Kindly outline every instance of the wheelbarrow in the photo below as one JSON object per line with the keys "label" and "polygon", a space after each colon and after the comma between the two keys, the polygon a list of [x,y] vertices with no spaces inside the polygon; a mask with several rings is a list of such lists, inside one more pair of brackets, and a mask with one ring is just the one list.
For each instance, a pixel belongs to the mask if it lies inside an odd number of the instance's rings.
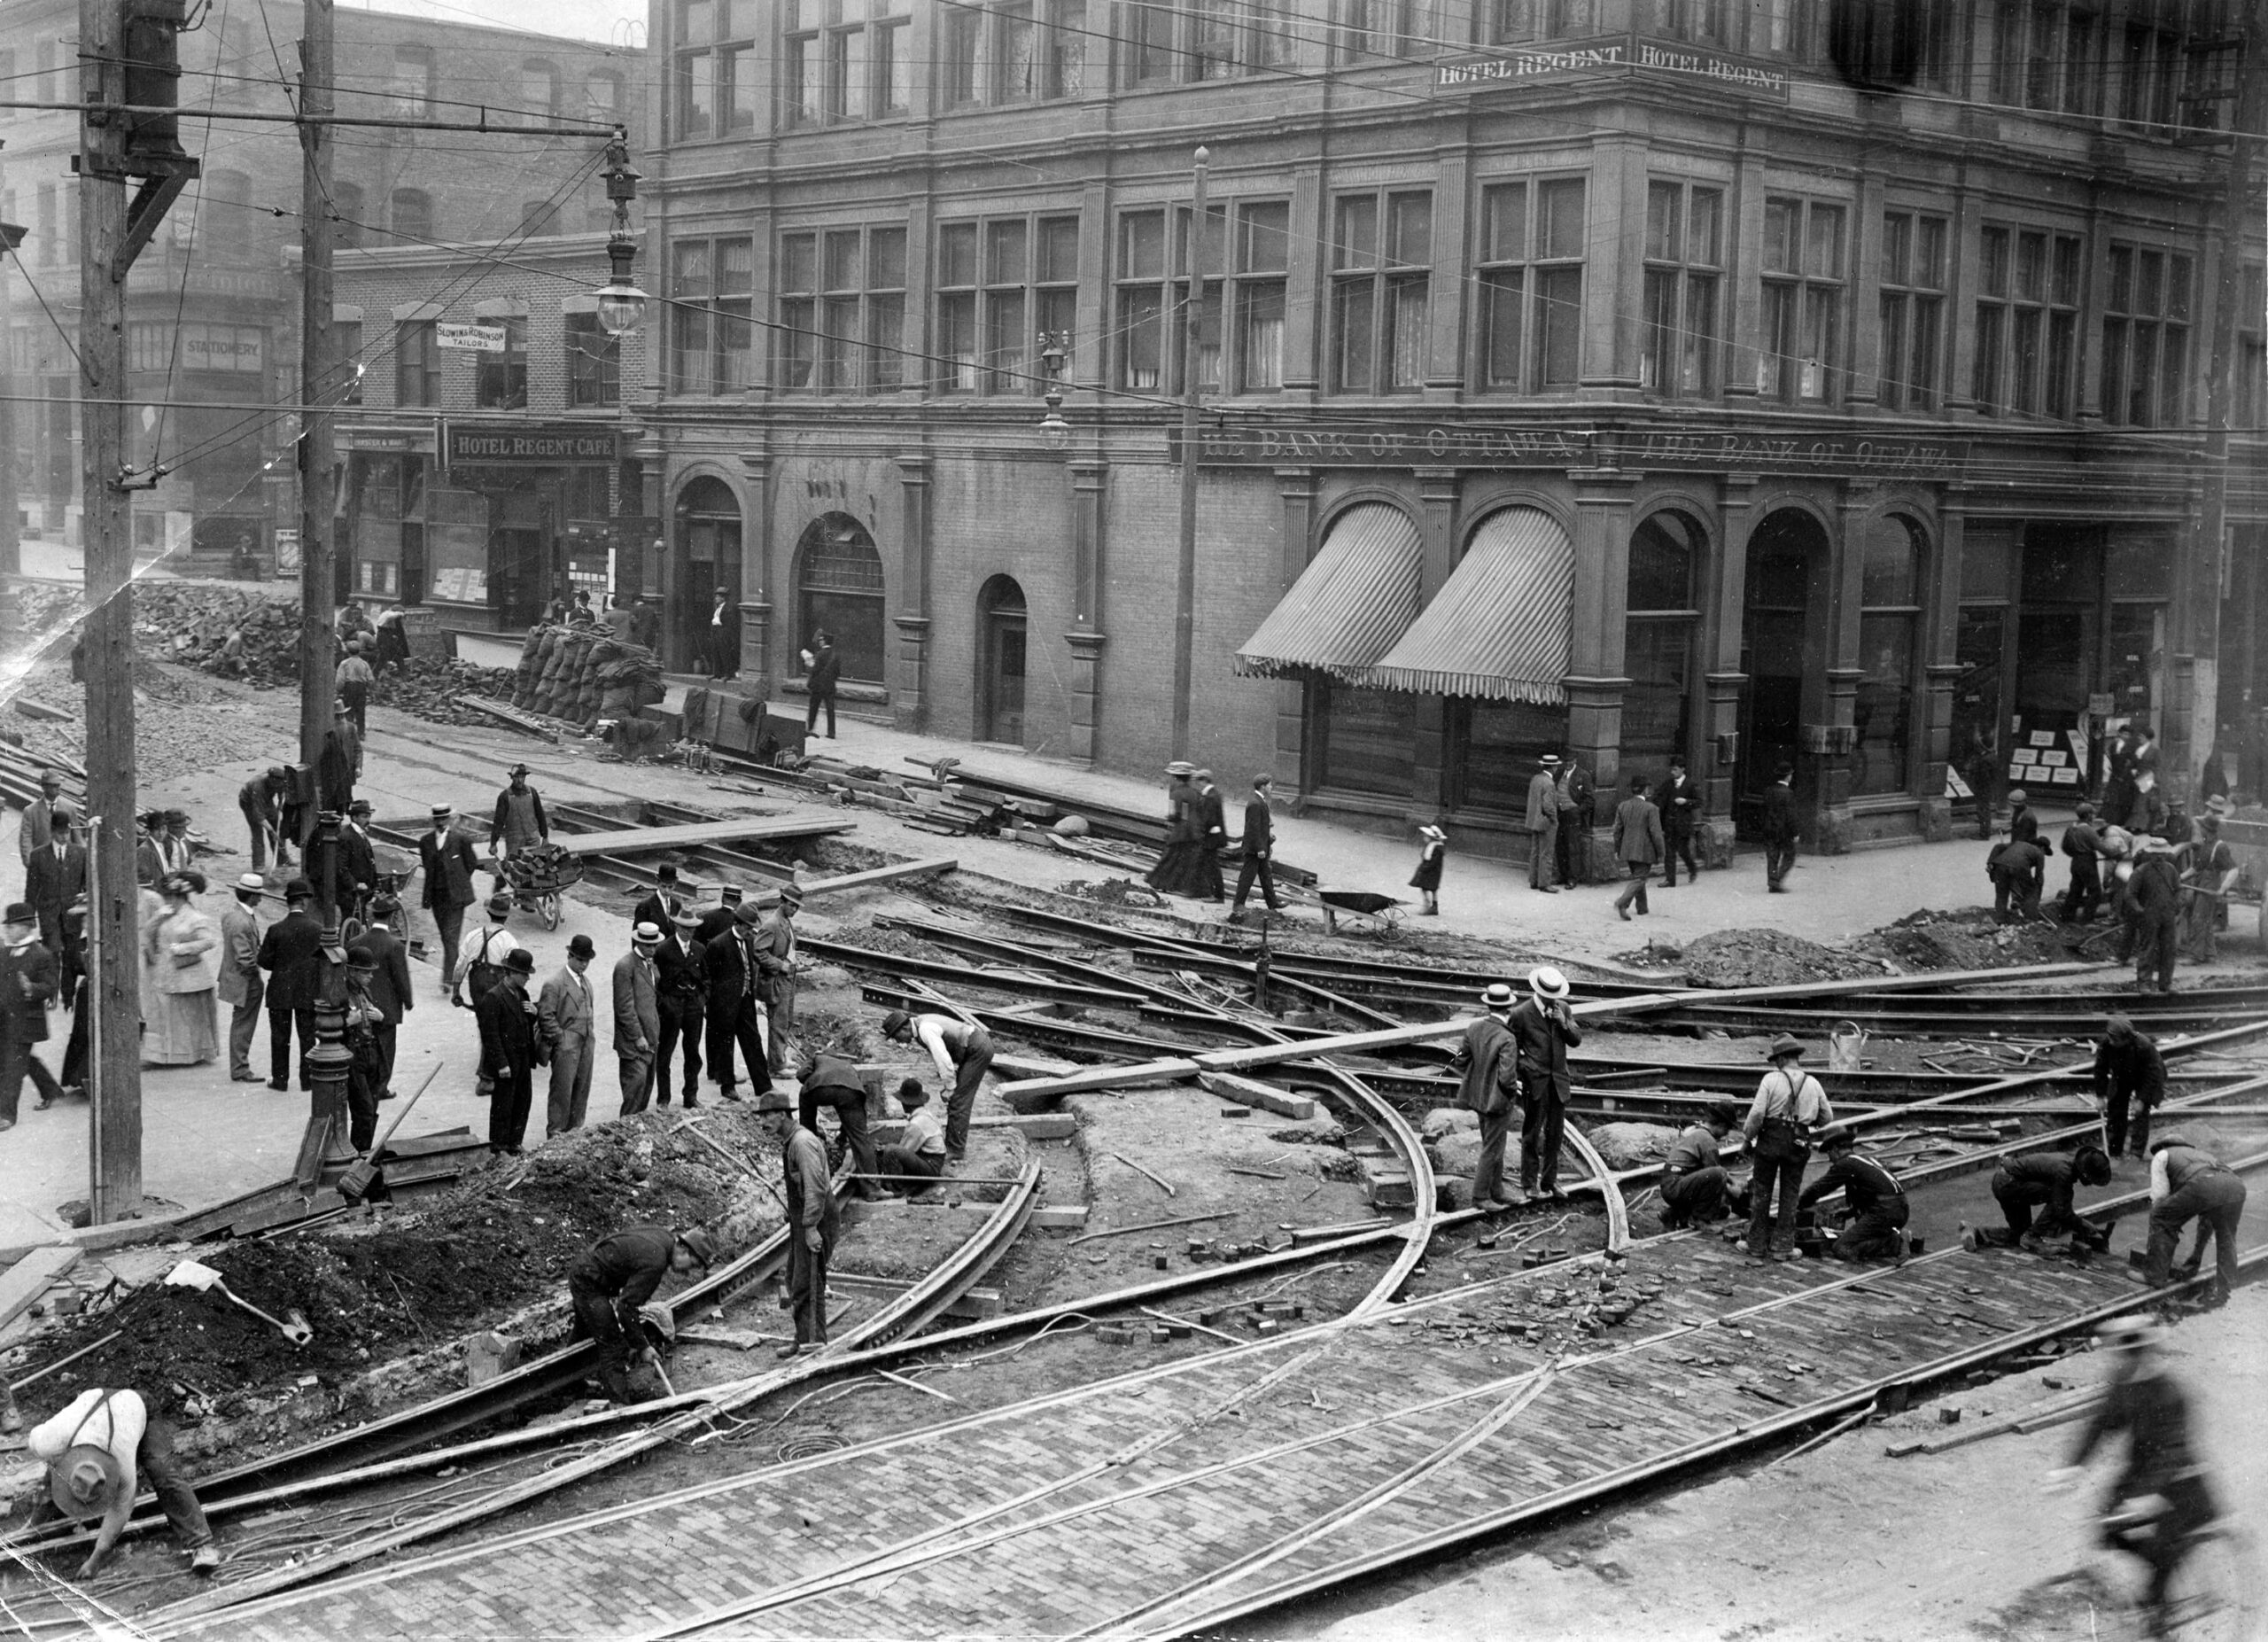
{"label": "wheelbarrow", "polygon": [[163,1280],[167,1286],[181,1286],[208,1292],[216,1292],[243,1309],[278,1329],[284,1338],[295,1346],[304,1346],[313,1340],[314,1331],[299,1310],[291,1311],[288,1320],[280,1319],[247,1302],[229,1288],[220,1272],[194,1260],[184,1260],[175,1266]]}
{"label": "wheelbarrow", "polygon": [[1318,887],[1317,893],[1321,903],[1327,934],[1338,934],[1338,920],[1340,914],[1363,921],[1384,940],[1398,938],[1402,915],[1401,899],[1377,891]]}

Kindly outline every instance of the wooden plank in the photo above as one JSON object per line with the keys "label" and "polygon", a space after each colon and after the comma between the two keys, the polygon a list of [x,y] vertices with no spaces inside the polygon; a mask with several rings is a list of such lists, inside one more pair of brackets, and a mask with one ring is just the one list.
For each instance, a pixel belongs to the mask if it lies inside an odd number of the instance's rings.
{"label": "wooden plank", "polygon": [[970,1127],[975,1128],[1013,1129],[1029,1140],[1068,1140],[1076,1133],[1079,1125],[1076,1117],[1067,1113],[1048,1113],[1044,1114],[973,1118]]}
{"label": "wooden plank", "polygon": [[35,1248],[0,1275],[0,1326],[14,1319],[42,1296],[45,1290],[78,1264],[82,1252],[75,1245],[49,1245]]}
{"label": "wooden plank", "polygon": [[1293,1093],[1254,1080],[1223,1072],[1200,1071],[1198,1082],[1209,1092],[1219,1097],[1250,1106],[1255,1106],[1293,1119],[1304,1120],[1315,1117],[1318,1104],[1310,1097]]}
{"label": "wooden plank", "polygon": [[1029,1225],[1037,1227],[1063,1229],[1084,1229],[1089,1211],[1085,1205],[1043,1205],[1034,1210]]}
{"label": "wooden plank", "polygon": [[959,863],[954,857],[925,858],[804,883],[801,887],[806,897],[866,887],[874,884],[936,875],[956,870]]}
{"label": "wooden plank", "polygon": [[689,847],[703,844],[813,837],[851,831],[858,824],[851,820],[787,816],[747,818],[660,828],[574,834],[555,833],[552,842],[577,857]]}

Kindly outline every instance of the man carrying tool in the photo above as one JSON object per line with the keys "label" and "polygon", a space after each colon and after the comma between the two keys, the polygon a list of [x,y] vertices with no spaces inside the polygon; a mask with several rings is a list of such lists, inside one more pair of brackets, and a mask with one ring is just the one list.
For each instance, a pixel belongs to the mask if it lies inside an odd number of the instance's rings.
{"label": "man carrying tool", "polygon": [[1547,1198],[1563,1198],[1557,1178],[1565,1130],[1566,1104],[1573,1092],[1566,1052],[1582,1042],[1568,1002],[1572,987],[1564,974],[1555,967],[1537,966],[1528,975],[1530,998],[1511,1012],[1504,1023],[1517,1046],[1518,1074],[1522,1091],[1521,1190],[1530,1196],[1541,1187]]}
{"label": "man carrying tool", "polygon": [[2249,1191],[2243,1180],[2210,1154],[2179,1134],[2162,1136],[2152,1142],[2149,1190],[2151,1202],[2146,1281],[2150,1288],[2161,1288],[2171,1280],[2173,1258],[2183,1227],[2194,1218],[2201,1224],[2189,1265],[2193,1271],[2201,1258],[2207,1232],[2214,1240],[2218,1272],[2206,1303],[2214,1308],[2225,1303],[2238,1273],[2236,1232]]}
{"label": "man carrying tool", "polygon": [[857,1188],[861,1198],[873,1202],[887,1195],[881,1183],[870,1178],[880,1171],[867,1122],[866,1095],[855,1063],[839,1055],[824,1052],[804,1056],[798,1066],[798,1121],[803,1127],[818,1134],[817,1112],[821,1104],[834,1109],[843,1145],[853,1161],[853,1168],[861,1178]]}
{"label": "man carrying tool", "polygon": [[812,1131],[798,1123],[785,1093],[769,1089],[761,1095],[757,1109],[769,1137],[782,1148],[782,1174],[788,1244],[788,1284],[795,1331],[793,1342],[775,1353],[783,1359],[822,1349],[827,1342],[827,1272],[840,1222],[824,1147]]}
{"label": "man carrying tool", "polygon": [[1839,1260],[1903,1259],[1905,1252],[1904,1229],[1911,1212],[1902,1184],[1881,1162],[1857,1152],[1855,1133],[1843,1124],[1830,1124],[1817,1136],[1830,1162],[1827,1172],[1803,1190],[1797,1200],[1798,1208],[1808,1207],[1838,1188],[1852,1217],[1831,1245],[1830,1255]]}
{"label": "man carrying tool", "polygon": [[1790,1035],[1776,1037],[1768,1052],[1772,1068],[1762,1079],[1743,1125],[1747,1152],[1754,1166],[1751,1184],[1750,1229],[1745,1249],[1751,1262],[1794,1260],[1798,1195],[1810,1156],[1813,1132],[1833,1121],[1833,1111],[1819,1082],[1800,1069],[1803,1047]]}
{"label": "man carrying tool", "polygon": [[627,1369],[652,1350],[644,1344],[640,1313],[666,1274],[687,1275],[698,1265],[705,1277],[715,1256],[713,1240],[699,1226],[679,1233],[656,1225],[630,1226],[599,1241],[578,1258],[568,1272],[568,1288],[574,1320],[571,1339],[594,1339],[600,1347],[600,1381],[610,1400],[622,1405],[632,1400]]}
{"label": "man carrying tool", "polygon": [[1485,1013],[1470,1023],[1454,1050],[1451,1065],[1459,1076],[1458,1105],[1480,1115],[1480,1146],[1472,1185],[1472,1206],[1493,1213],[1515,1206],[1504,1195],[1502,1178],[1503,1154],[1520,1093],[1518,1050],[1508,1023],[1516,999],[1511,986],[1500,983],[1489,985],[1481,996]]}
{"label": "man carrying tool", "polygon": [[75,1576],[82,1582],[92,1579],[108,1560],[129,1518],[141,1480],[145,1475],[171,1528],[190,1552],[190,1568],[200,1576],[214,1574],[221,1560],[204,1512],[173,1451],[175,1432],[169,1422],[151,1417],[140,1393],[91,1387],[27,1436],[27,1451],[47,1466],[48,1492],[30,1514],[28,1528],[36,1529],[63,1514],[79,1519],[101,1518],[95,1544]]}
{"label": "man carrying tool", "polygon": [[247,827],[253,870],[263,869],[273,849],[279,868],[288,865],[281,829],[284,802],[290,785],[289,772],[283,766],[272,767],[262,776],[248,781],[239,790],[239,805]]}
{"label": "man carrying tool", "polygon": [[[2077,1185],[2101,1187],[2113,1178],[2110,1160],[2100,1148],[2084,1144],[2074,1152],[2049,1151],[2004,1159],[1992,1178],[1991,1189],[2006,1218],[2006,1229],[1962,1227],[1962,1244],[1972,1251],[1981,1247],[2016,1247],[2032,1254],[2046,1253],[2046,1239],[2062,1234],[2098,1253],[2108,1248],[2111,1228],[2092,1226],[2077,1216],[2074,1202]],[[2041,1210],[2035,1223],[2034,1209]]]}
{"label": "man carrying tool", "polygon": [[1660,1222],[1665,1232],[1724,1219],[1728,1213],[1728,1176],[1719,1155],[1719,1144],[1739,1123],[1740,1113],[1734,1101],[1720,1101],[1713,1103],[1705,1117],[1684,1130],[1665,1160],[1658,1186],[1664,1206]]}
{"label": "man carrying tool", "polygon": [[941,1179],[946,1156],[942,1117],[918,1079],[904,1078],[897,1092],[898,1101],[908,1116],[898,1142],[879,1148],[881,1170],[887,1174],[905,1178],[889,1182],[888,1189],[908,1195],[928,1188],[917,1182]]}
{"label": "man carrying tool", "polygon": [[528,782],[529,768],[524,763],[514,765],[509,772],[507,788],[500,791],[493,816],[489,848],[492,856],[516,857],[538,844],[548,841],[548,827],[540,796]]}
{"label": "man carrying tool", "polygon": [[990,1035],[983,1026],[942,1014],[913,1015],[894,1009],[884,1017],[882,1029],[884,1038],[904,1045],[918,1042],[930,1053],[941,1078],[951,1086],[945,1128],[945,1146],[948,1157],[958,1160],[965,1156],[970,1120],[983,1078],[993,1058]]}
{"label": "man carrying tool", "polygon": [[2166,1077],[2163,1060],[2153,1039],[2137,1031],[2124,1014],[2109,1015],[2104,1035],[2096,1047],[2093,1068],[2093,1081],[2096,1104],[2102,1116],[2105,1151],[2112,1160],[2129,1149],[2131,1099],[2131,1155],[2140,1159],[2148,1151],[2151,1110],[2165,1098]]}

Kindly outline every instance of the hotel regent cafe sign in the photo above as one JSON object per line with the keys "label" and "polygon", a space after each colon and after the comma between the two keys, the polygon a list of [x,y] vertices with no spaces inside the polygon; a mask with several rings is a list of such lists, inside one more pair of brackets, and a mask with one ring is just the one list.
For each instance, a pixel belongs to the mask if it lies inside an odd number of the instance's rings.
{"label": "hotel regent cafe sign", "polygon": [[526,423],[450,419],[442,424],[441,451],[444,466],[453,470],[461,466],[565,466],[614,462],[618,456],[617,430],[611,425],[579,423]]}

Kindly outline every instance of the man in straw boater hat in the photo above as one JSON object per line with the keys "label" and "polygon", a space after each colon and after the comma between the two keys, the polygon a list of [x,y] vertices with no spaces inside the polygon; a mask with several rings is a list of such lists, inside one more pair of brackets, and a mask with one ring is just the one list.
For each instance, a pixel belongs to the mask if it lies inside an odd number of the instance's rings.
{"label": "man in straw boater hat", "polygon": [[1480,1146],[1472,1185],[1472,1206],[1492,1212],[1514,1206],[1503,1194],[1502,1178],[1503,1152],[1520,1094],[1517,1048],[1508,1023],[1517,997],[1509,984],[1490,984],[1481,996],[1485,1012],[1470,1024],[1454,1051],[1452,1063],[1460,1078],[1457,1103],[1480,1116]]}
{"label": "man in straw boater hat", "polygon": [[1530,997],[1511,1011],[1505,1023],[1518,1047],[1518,1074],[1523,1093],[1521,1187],[1530,1195],[1539,1189],[1553,1200],[1563,1196],[1557,1180],[1567,1103],[1573,1093],[1566,1053],[1582,1040],[1570,1008],[1571,984],[1562,972],[1553,966],[1536,966],[1528,976]]}
{"label": "man in straw boater hat", "polygon": [[1547,751],[1538,756],[1539,768],[1529,782],[1525,821],[1530,837],[1529,882],[1532,888],[1545,892],[1557,892],[1555,881],[1558,816],[1556,780],[1559,760],[1557,753]]}
{"label": "man in straw boater hat", "polygon": [[1764,1075],[1743,1125],[1748,1153],[1754,1165],[1751,1187],[1750,1233],[1744,1247],[1751,1262],[1794,1260],[1798,1201],[1814,1133],[1835,1119],[1822,1086],[1800,1067],[1804,1048],[1794,1037],[1783,1033],[1774,1040],[1767,1054],[1772,1068]]}
{"label": "man in straw boater hat", "polygon": [[29,1526],[37,1528],[62,1514],[83,1520],[100,1518],[96,1543],[75,1577],[91,1579],[112,1553],[132,1511],[142,1477],[146,1477],[169,1524],[190,1553],[191,1571],[208,1576],[220,1566],[220,1555],[200,1504],[173,1452],[173,1429],[167,1422],[151,1417],[138,1392],[92,1388],[28,1434],[27,1450],[48,1467],[48,1494],[32,1512]]}

